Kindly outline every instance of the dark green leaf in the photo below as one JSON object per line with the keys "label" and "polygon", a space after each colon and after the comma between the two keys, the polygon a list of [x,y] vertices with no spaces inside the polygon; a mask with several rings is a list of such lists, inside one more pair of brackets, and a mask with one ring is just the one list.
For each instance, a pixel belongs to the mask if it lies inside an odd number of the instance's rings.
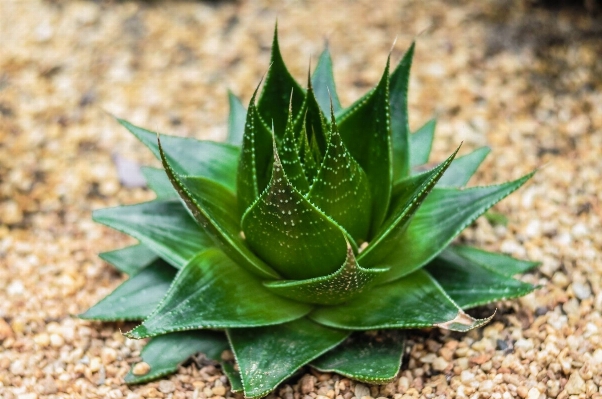
{"label": "dark green leaf", "polygon": [[134,205],[103,209],[94,211],[93,216],[94,220],[134,237],[175,267],[180,268],[195,256],[198,252],[215,245],[211,239],[200,226],[196,224],[178,200],[169,200],[167,201],[153,201]]}
{"label": "dark green leaf", "polygon": [[432,147],[436,125],[436,119],[432,119],[410,136],[410,166],[413,168],[427,163],[429,158]]}
{"label": "dark green leaf", "polygon": [[324,114],[326,115],[330,112],[331,102],[335,113],[341,111],[341,105],[336,90],[333,71],[332,61],[327,44],[324,49],[319,58],[318,63],[312,77],[312,85],[314,89],[316,98]]}
{"label": "dark green leaf", "polygon": [[461,190],[452,188],[444,189],[435,188],[422,205],[411,222],[406,233],[402,236],[397,245],[384,260],[378,263],[378,267],[390,267],[383,281],[391,281],[410,273],[424,265],[436,256],[465,228],[492,206],[524,184],[532,175],[532,173],[517,180],[498,185],[470,188]]}
{"label": "dark green leaf", "polygon": [[291,279],[308,279],[333,273],[343,264],[346,256],[346,247],[345,236],[340,227],[307,200],[292,186],[284,172],[278,154],[274,152],[274,163],[272,179],[268,187],[253,206],[245,214],[242,219],[242,226],[248,245],[264,260],[284,276]]}
{"label": "dark green leaf", "polygon": [[305,280],[282,280],[271,282],[265,282],[264,285],[271,291],[281,296],[305,303],[328,305],[333,305],[343,303],[360,294],[367,289],[377,276],[386,271],[379,269],[367,269],[363,268],[358,264],[353,252],[353,248],[348,244],[347,253],[347,259],[340,269],[331,275]]}
{"label": "dark green leaf", "polygon": [[309,315],[311,319],[323,325],[337,328],[357,330],[387,329],[394,328],[419,328],[435,326],[456,331],[466,331],[480,326],[486,323],[489,319],[482,320],[474,319],[462,311],[446,294],[436,281],[425,271],[419,270],[411,274],[388,284],[379,286],[339,306],[318,308]]}
{"label": "dark green leaf", "polygon": [[230,107],[228,119],[228,136],[227,140],[230,144],[238,146],[242,145],[243,136],[245,129],[246,111],[239,98],[230,91],[228,91],[229,108]]}
{"label": "dark green leaf", "polygon": [[133,374],[132,369],[125,377],[125,382],[129,384],[135,384],[147,382],[175,372],[182,363],[192,356],[198,353],[204,353],[207,358],[214,360],[219,360],[222,352],[228,348],[228,342],[223,332],[205,331],[188,331],[184,332],[177,332],[152,338],[144,348],[141,353],[142,360],[151,366],[149,373],[139,376]]}
{"label": "dark green leaf", "polygon": [[359,381],[374,384],[382,384],[392,381],[399,371],[405,347],[405,337],[397,330],[377,333],[371,332],[354,334],[343,343],[333,349],[312,362],[311,366],[323,372],[334,372]]}
{"label": "dark green leaf", "polygon": [[295,130],[297,138],[301,134],[306,134],[315,159],[320,164],[326,150],[328,139],[328,129],[325,118],[315,96],[310,82],[308,90],[302,107],[295,121]]}
{"label": "dark green leaf", "polygon": [[[220,183],[233,193],[236,189],[236,176],[239,148],[229,144],[206,141],[201,141],[194,139],[164,135],[162,139],[162,145],[167,158],[175,171],[182,175],[203,176]],[[158,159],[161,159],[157,141],[157,133],[135,126],[125,120],[116,119],[148,147]]]}
{"label": "dark green leaf", "polygon": [[389,60],[380,82],[374,89],[342,113],[337,119],[340,134],[346,146],[351,154],[367,174],[371,187],[373,207],[372,215],[371,236],[375,233],[383,221],[387,212],[390,199],[392,183],[391,150],[391,137],[389,107]]}
{"label": "dark green leaf", "polygon": [[438,187],[462,187],[466,185],[490,151],[489,147],[482,147],[464,156],[455,159],[438,183]]}
{"label": "dark green leaf", "polygon": [[524,273],[534,268],[540,264],[539,262],[525,261],[516,259],[500,253],[493,253],[467,246],[454,246],[449,248],[456,254],[469,261],[494,271],[505,276],[512,276],[517,274]]}
{"label": "dark green leaf", "polygon": [[167,175],[163,169],[156,168],[143,166],[141,169],[143,175],[149,188],[156,194],[158,200],[177,199],[178,197],[177,193],[174,189]]}
{"label": "dark green leaf", "polygon": [[231,387],[231,392],[238,393],[242,393],[244,389],[243,388],[240,372],[235,369],[233,362],[222,361],[221,363],[222,370],[228,379]]}
{"label": "dark green leaf", "polygon": [[262,328],[231,329],[227,330],[228,337],[241,371],[242,381],[246,398],[259,398],[264,396],[274,389],[284,380],[293,374],[301,367],[337,345],[348,336],[349,332],[323,327],[304,318],[284,324]]}
{"label": "dark green leaf", "polygon": [[124,282],[110,294],[79,317],[85,319],[109,321],[134,320],[142,320],[147,317],[160,302],[167,291],[171,282],[176,274],[176,270],[168,264],[162,260],[158,260]]}
{"label": "dark green leaf", "polygon": [[292,110],[289,110],[289,115],[285,134],[278,148],[281,161],[284,171],[292,184],[297,190],[303,194],[306,194],[309,190],[309,185],[303,167],[300,156],[300,151],[297,143],[300,141],[296,139],[293,122]]}
{"label": "dark green leaf", "polygon": [[237,265],[221,251],[215,248],[206,250],[194,258],[179,272],[162,302],[142,324],[126,334],[127,337],[138,339],[160,335],[171,332],[195,329],[237,328],[262,326],[282,323],[302,317],[312,309],[308,305],[296,303],[273,294],[266,290],[258,279]]}
{"label": "dark green leaf", "polygon": [[156,253],[143,244],[137,244],[128,247],[98,254],[100,258],[116,267],[118,270],[131,276],[136,274],[159,258]]}
{"label": "dark green leaf", "polygon": [[390,98],[389,98],[391,117],[392,150],[393,168],[393,181],[398,180],[410,175],[410,136],[408,116],[408,97],[409,79],[415,46],[415,43],[412,44],[402,59],[389,78],[390,84]]}
{"label": "dark green leaf", "polygon": [[[439,283],[450,297],[461,307],[465,309],[507,298],[513,298],[525,295],[533,290],[534,286],[494,272],[490,266],[482,265],[462,256],[462,250],[458,251],[456,247],[451,246],[427,265],[426,269]],[[509,265],[517,261],[510,257]],[[485,259],[491,254],[485,253]],[[473,248],[469,248],[470,253]]]}
{"label": "dark green leaf", "polygon": [[314,149],[310,143],[309,143],[307,135],[304,129],[302,129],[299,139],[299,154],[300,160],[304,170],[306,179],[310,185],[313,183],[318,173],[320,165],[316,160],[316,155]]}

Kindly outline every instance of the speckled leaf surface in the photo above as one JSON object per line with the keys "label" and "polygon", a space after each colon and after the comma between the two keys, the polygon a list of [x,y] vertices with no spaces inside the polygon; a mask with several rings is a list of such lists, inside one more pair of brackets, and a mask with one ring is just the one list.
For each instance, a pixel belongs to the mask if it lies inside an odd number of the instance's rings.
{"label": "speckled leaf surface", "polygon": [[227,142],[238,147],[242,144],[243,136],[245,128],[246,116],[246,111],[240,99],[230,91],[228,91],[229,112],[228,119],[228,131]]}
{"label": "speckled leaf surface", "polygon": [[462,187],[466,185],[490,151],[489,147],[482,147],[466,155],[455,159],[437,184],[438,187]]}
{"label": "speckled leaf surface", "polygon": [[401,366],[403,354],[405,347],[405,338],[402,332],[396,331],[376,332],[357,333],[352,335],[344,342],[312,362],[311,366],[323,372],[333,372],[363,382],[375,384],[382,384],[393,380],[399,371]]}
{"label": "speckled leaf surface", "polygon": [[177,270],[162,260],[158,260],[124,282],[119,286],[110,294],[87,311],[79,316],[84,319],[108,321],[135,320],[142,320],[148,316],[160,302],[168,290],[169,287],[176,274]]}
{"label": "speckled leaf surface", "polygon": [[120,271],[131,276],[136,274],[151,264],[151,263],[159,258],[157,254],[144,244],[137,244],[131,246],[99,254],[100,258],[116,267]]}
{"label": "speckled leaf surface", "polygon": [[520,273],[524,273],[534,268],[540,264],[539,262],[535,262],[520,260],[511,257],[500,253],[494,253],[486,251],[473,247],[457,245],[449,248],[454,251],[453,252],[469,261],[480,265],[504,276],[512,276]]}
{"label": "speckled leaf surface", "polygon": [[286,129],[285,133],[278,148],[280,159],[285,173],[291,184],[301,193],[305,195],[309,190],[309,184],[301,161],[299,143],[300,145],[300,140],[296,137],[294,129],[292,109],[289,112]]}
{"label": "speckled leaf surface", "polygon": [[158,200],[177,199],[178,195],[174,189],[167,175],[163,169],[142,166],[141,171],[146,181],[147,185],[156,195]]}
{"label": "speckled leaf surface", "polygon": [[301,109],[295,121],[295,125],[294,130],[297,137],[304,132],[307,136],[311,148],[312,148],[315,160],[320,163],[325,152],[328,141],[328,129],[324,115],[316,98],[310,81],[309,86]]}
{"label": "speckled leaf surface", "polygon": [[153,338],[146,344],[141,353],[142,361],[146,362],[150,367],[150,371],[146,374],[142,375],[135,375],[131,369],[124,379],[127,384],[133,384],[144,383],[172,373],[176,371],[180,365],[192,356],[198,353],[203,353],[208,359],[219,360],[222,352],[228,348],[228,342],[223,332],[205,331],[196,331],[177,332],[168,334]]}
{"label": "speckled leaf surface", "polygon": [[304,318],[295,321],[270,327],[262,328],[231,329],[227,330],[228,337],[240,368],[245,397],[250,398],[259,398],[264,396],[274,389],[285,379],[295,373],[298,369],[340,343],[348,336],[349,332],[334,329],[322,326]]}
{"label": "speckled leaf surface", "polygon": [[429,159],[432,147],[436,125],[436,119],[431,119],[414,133],[410,135],[410,166],[413,168],[427,163]]}
{"label": "speckled leaf surface", "polygon": [[140,325],[125,335],[131,338],[144,338],[177,331],[208,328],[253,327],[282,323],[302,317],[312,309],[308,305],[296,303],[271,293],[251,274],[238,266],[219,249],[209,249],[195,257],[178,273],[165,297],[149,317]]}
{"label": "speckled leaf surface", "polygon": [[210,237],[198,226],[178,200],[169,200],[167,201],[152,201],[135,205],[107,208],[94,211],[93,218],[96,222],[104,224],[134,237],[175,267],[180,268],[195,256],[198,252],[215,245]]}
{"label": "speckled leaf surface", "polygon": [[335,113],[338,113],[342,108],[336,89],[334,78],[332,60],[328,46],[326,45],[318,60],[317,64],[311,79],[315,94],[316,99],[320,106],[322,112],[326,115],[330,112],[331,104]]}

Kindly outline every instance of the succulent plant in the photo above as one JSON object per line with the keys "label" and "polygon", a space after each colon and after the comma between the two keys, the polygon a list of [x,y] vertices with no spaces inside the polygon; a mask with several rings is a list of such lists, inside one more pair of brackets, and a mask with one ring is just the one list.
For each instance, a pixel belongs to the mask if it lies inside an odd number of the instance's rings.
{"label": "succulent plant", "polygon": [[432,120],[410,135],[407,111],[407,91],[414,44],[391,73],[388,60],[378,85],[348,108],[342,108],[336,92],[328,48],[322,54],[305,90],[293,79],[283,62],[275,33],[270,66],[260,95],[254,94],[246,110],[231,92],[228,143],[158,135],[123,120],[118,121],[155,153],[164,169],[142,168],[156,199],[150,202],[95,211],[93,219],[138,239],[140,244],[101,254],[104,259],[131,277],[80,317],[87,319],[113,321],[143,321],[125,335],[133,339],[152,338],[140,354],[151,370],[133,369],[125,378],[130,384],[148,381],[175,371],[179,364],[197,353],[221,363],[234,391],[242,391],[247,398],[263,397],[305,365],[370,383],[385,383],[398,373],[404,348],[403,329],[434,327],[465,332],[490,320],[470,317],[464,309],[529,293],[534,287],[511,277],[537,264],[453,243],[458,234],[492,206],[525,183],[532,174],[500,185],[463,188],[489,151],[486,147],[456,159],[457,150],[437,166],[426,168],[436,123]]}

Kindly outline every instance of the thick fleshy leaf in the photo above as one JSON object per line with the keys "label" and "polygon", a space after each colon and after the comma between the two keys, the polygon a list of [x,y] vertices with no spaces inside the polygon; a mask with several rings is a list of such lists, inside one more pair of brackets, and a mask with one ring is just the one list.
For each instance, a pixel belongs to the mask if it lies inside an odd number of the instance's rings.
{"label": "thick fleshy leaf", "polygon": [[306,194],[309,190],[309,184],[300,158],[299,141],[296,137],[294,130],[292,109],[289,109],[289,114],[285,133],[278,148],[281,161],[284,171],[290,182],[297,190],[303,194]]}
{"label": "thick fleshy leaf", "polygon": [[143,244],[137,244],[128,247],[98,254],[100,258],[116,267],[120,271],[131,276],[138,273],[159,258],[156,253]]}
{"label": "thick fleshy leaf", "polygon": [[456,245],[448,248],[456,254],[469,261],[489,269],[505,276],[512,276],[517,274],[524,273],[534,268],[541,263],[537,262],[519,260],[504,254],[488,252],[477,248],[466,246]]}
{"label": "thick fleshy leaf", "polygon": [[371,234],[374,234],[385,218],[390,200],[392,184],[391,147],[391,131],[389,109],[389,59],[386,68],[378,85],[371,91],[337,117],[338,128],[344,143],[351,154],[367,174],[371,187],[373,207],[372,214]]}
{"label": "thick fleshy leaf", "polygon": [[284,134],[287,118],[287,112],[290,100],[294,115],[297,115],[302,106],[305,96],[304,91],[291,75],[286,67],[279,48],[277,29],[276,26],[274,33],[271,56],[271,64],[265,80],[262,92],[257,104],[257,108],[262,118],[268,126],[273,126],[276,137],[281,138]]}
{"label": "thick fleshy leaf", "polygon": [[454,246],[450,246],[426,266],[426,270],[436,279],[450,297],[461,307],[465,309],[499,300],[522,296],[532,291],[535,287],[531,285],[497,273],[490,268],[470,260],[460,255]]}
{"label": "thick fleshy leaf", "polygon": [[245,129],[246,115],[246,111],[240,99],[230,91],[228,91],[229,108],[230,107],[228,119],[228,135],[227,140],[230,144],[238,146],[242,145],[243,136]]}
{"label": "thick fleshy leaf", "polygon": [[328,129],[325,117],[315,96],[311,82],[309,82],[307,91],[303,105],[295,121],[295,130],[297,138],[301,134],[306,134],[309,143],[316,161],[321,164],[328,142]]}
{"label": "thick fleshy leaf", "polygon": [[353,248],[348,243],[347,254],[347,258],[341,268],[331,275],[305,280],[282,280],[271,282],[264,282],[264,286],[272,292],[281,296],[305,303],[328,305],[336,305],[347,301],[365,291],[376,278],[380,274],[384,273],[387,270],[375,269],[366,269],[361,267],[358,263],[353,252]]}
{"label": "thick fleshy leaf", "polygon": [[163,169],[156,168],[143,166],[141,169],[143,175],[149,188],[156,194],[158,200],[174,199],[178,199],[178,194],[174,189],[167,175]]}
{"label": "thick fleshy leaf", "polygon": [[385,282],[394,280],[412,272],[427,263],[440,253],[460,232],[491,207],[524,184],[534,174],[532,173],[517,180],[498,185],[470,188],[461,190],[453,188],[441,189],[435,188],[427,198],[414,217],[404,235],[399,239],[398,244],[377,266],[390,268],[382,281]]}
{"label": "thick fleshy leaf", "polygon": [[431,119],[414,133],[410,137],[410,166],[413,168],[427,163],[429,159],[432,147],[436,125],[436,119]]}
{"label": "thick fleshy leaf", "polygon": [[454,160],[440,180],[437,185],[439,187],[462,187],[466,185],[490,151],[489,147],[482,147],[468,154]]}
{"label": "thick fleshy leaf", "polygon": [[244,390],[240,373],[235,367],[233,362],[225,361],[220,362],[223,372],[229,380],[231,392],[240,393],[244,391]]}
{"label": "thick fleshy leaf", "polygon": [[168,200],[166,201],[152,201],[134,205],[103,209],[94,211],[93,218],[96,222],[101,223],[134,237],[176,268],[180,268],[201,251],[215,245],[211,239],[200,226],[198,226],[178,200]]}
{"label": "thick fleshy leaf", "polygon": [[[182,175],[203,176],[220,183],[233,193],[236,189],[236,177],[239,149],[235,146],[229,144],[206,141],[200,141],[196,139],[164,135],[162,139],[163,150],[172,167],[177,173]],[[161,160],[157,139],[157,133],[138,127],[122,119],[117,119],[119,123],[125,127],[149,148],[157,158]]]}
{"label": "thick fleshy leaf", "polygon": [[84,319],[108,321],[135,320],[142,320],[147,317],[160,302],[164,296],[176,274],[176,270],[168,264],[162,260],[158,260],[149,266],[124,282],[110,294],[79,317]]}
{"label": "thick fleshy leaf", "polygon": [[[452,162],[459,149],[459,147],[446,161],[430,171],[419,175],[410,177],[397,184],[393,189],[393,195],[391,207],[392,213],[390,217],[385,221],[384,226],[385,226],[371,242],[359,258],[365,266],[371,266],[378,267],[379,263],[399,244],[400,237],[405,233],[412,219],[446,170]],[[410,247],[405,250],[412,250]]]}
{"label": "thick fleshy leaf", "polygon": [[242,219],[242,226],[248,245],[264,260],[284,276],[290,279],[307,279],[327,275],[336,271],[346,258],[346,238],[340,227],[313,205],[298,191],[292,186],[283,170],[278,154],[274,150],[274,163],[272,179],[268,187],[253,206],[245,214]]}
{"label": "thick fleshy leaf", "polygon": [[313,86],[317,102],[318,102],[323,113],[326,115],[330,112],[331,104],[335,113],[339,112],[342,108],[336,89],[333,71],[332,61],[327,44],[320,56],[315,70],[312,76],[312,86]]}
{"label": "thick fleshy leaf", "polygon": [[374,384],[382,384],[393,380],[400,368],[405,347],[405,336],[398,330],[391,330],[378,333],[371,332],[354,334],[343,343],[333,349],[312,362],[311,366],[323,372],[334,372],[359,381]]}
{"label": "thick fleshy leaf", "polygon": [[312,146],[309,142],[307,135],[303,128],[300,134],[298,143],[300,160],[305,174],[306,179],[310,185],[313,183],[318,173],[320,165],[316,159],[316,152],[319,156],[319,151],[315,151],[316,147],[312,148]]}
{"label": "thick fleshy leaf", "polygon": [[395,181],[410,175],[410,135],[408,113],[408,97],[409,79],[415,46],[413,42],[404,56],[389,78],[390,84],[390,95],[389,99],[391,110],[391,121],[393,172],[393,180]]}
{"label": "thick fleshy leaf", "polygon": [[177,332],[152,338],[143,349],[141,353],[142,360],[150,366],[150,370],[147,374],[141,375],[134,375],[132,370],[124,377],[125,383],[132,384],[144,383],[175,372],[179,366],[192,356],[198,353],[203,353],[207,358],[215,361],[219,360],[222,352],[228,348],[228,342],[223,332],[211,331],[198,331],[193,331]]}
{"label": "thick fleshy leaf", "polygon": [[159,144],[163,165],[172,183],[193,217],[204,229],[217,245],[221,249],[239,265],[257,276],[268,278],[277,278],[278,274],[255,255],[249,249],[245,244],[240,234],[240,227],[236,205],[236,197],[220,184],[202,177],[181,177],[176,174],[162,152],[162,145]]}
{"label": "thick fleshy leaf", "polygon": [[307,199],[346,230],[357,243],[367,239],[370,227],[372,206],[370,188],[367,176],[359,165],[348,152],[333,121],[333,127],[325,156],[317,176],[309,192]]}
{"label": "thick fleshy leaf", "polygon": [[311,308],[307,305],[294,302],[271,293],[251,274],[237,265],[221,251],[215,248],[204,251],[194,258],[179,272],[162,302],[144,322],[125,335],[137,339],[160,335],[171,332],[196,329],[237,328],[262,326],[282,323],[300,318],[309,312]]}
{"label": "thick fleshy leaf", "polygon": [[271,391],[300,368],[340,343],[348,336],[349,332],[328,328],[303,318],[284,324],[262,328],[231,329],[227,330],[228,337],[239,366],[246,398],[261,398]]}
{"label": "thick fleshy leaf", "polygon": [[323,325],[338,328],[356,330],[364,330],[398,328],[419,328],[435,326],[456,331],[466,331],[480,326],[486,323],[489,319],[480,320],[472,318],[461,310],[449,297],[432,277],[424,271],[420,270],[391,283],[373,289],[355,298],[344,304],[332,307],[322,307],[317,309],[309,315],[311,319]]}

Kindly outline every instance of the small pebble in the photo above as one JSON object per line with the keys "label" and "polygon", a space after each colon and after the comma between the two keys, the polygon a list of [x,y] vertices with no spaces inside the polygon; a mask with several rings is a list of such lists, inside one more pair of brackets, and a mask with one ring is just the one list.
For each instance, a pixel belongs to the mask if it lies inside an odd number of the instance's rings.
{"label": "small pebble", "polygon": [[132,373],[137,376],[145,375],[150,372],[151,367],[148,363],[144,362],[138,362],[133,368]]}

